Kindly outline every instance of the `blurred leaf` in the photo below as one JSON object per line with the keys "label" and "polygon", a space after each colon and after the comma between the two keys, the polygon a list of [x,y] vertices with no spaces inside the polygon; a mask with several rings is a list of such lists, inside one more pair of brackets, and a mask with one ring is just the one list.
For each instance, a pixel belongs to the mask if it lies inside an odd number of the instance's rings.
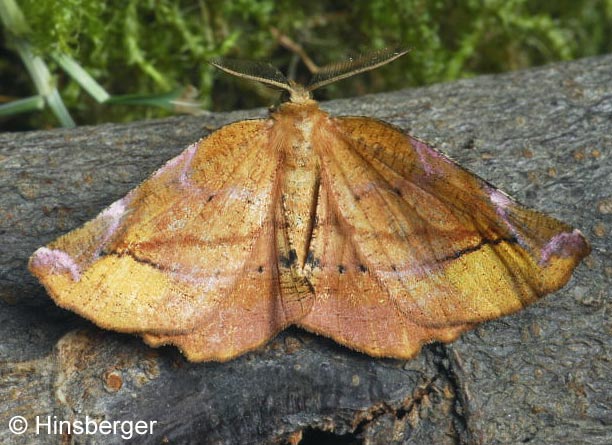
{"label": "blurred leaf", "polygon": [[0,105],[0,116],[11,116],[16,114],[28,112],[38,110],[42,110],[45,105],[45,99],[39,95],[13,101]]}
{"label": "blurred leaf", "polygon": [[73,59],[71,57],[57,52],[52,55],[53,58],[64,70],[68,74],[99,103],[105,102],[111,97],[97,81],[92,77]]}
{"label": "blurred leaf", "polygon": [[142,95],[137,94],[129,95],[112,96],[107,101],[108,104],[139,105],[145,105],[163,108],[171,111],[175,111],[179,108],[189,108],[197,110],[200,109],[200,104],[192,99],[191,88],[183,88],[160,94]]}

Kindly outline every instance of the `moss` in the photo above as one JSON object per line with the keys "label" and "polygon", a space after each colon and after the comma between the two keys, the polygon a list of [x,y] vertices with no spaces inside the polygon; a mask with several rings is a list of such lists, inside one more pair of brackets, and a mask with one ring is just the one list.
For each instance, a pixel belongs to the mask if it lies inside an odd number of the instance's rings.
{"label": "moss", "polygon": [[[222,76],[205,63],[209,58],[221,55],[268,60],[300,78],[306,74],[297,65],[297,56],[279,46],[270,31],[273,26],[307,48],[317,63],[332,62],[357,52],[396,43],[406,44],[413,48],[409,56],[383,69],[334,85],[322,93],[324,99],[452,80],[462,77],[513,70],[558,60],[567,60],[612,51],[612,42],[607,38],[612,32],[612,0],[557,1],[531,0],[376,0],[365,2],[342,0],[331,3],[322,1],[216,0],[111,0],[103,2],[96,0],[21,0],[19,4],[30,27],[27,39],[44,58],[56,50],[69,54],[112,94],[157,94],[192,84],[200,89],[200,100],[205,108],[228,109],[269,104],[273,100],[266,90]],[[157,108],[97,105],[67,76],[56,68],[55,73],[63,98],[79,124],[109,121],[126,121],[169,114]],[[11,76],[0,74],[1,96],[24,97],[33,94],[25,70],[14,67],[15,57],[0,54],[0,67],[10,67]],[[57,125],[53,117],[47,113],[29,114],[30,126]]]}

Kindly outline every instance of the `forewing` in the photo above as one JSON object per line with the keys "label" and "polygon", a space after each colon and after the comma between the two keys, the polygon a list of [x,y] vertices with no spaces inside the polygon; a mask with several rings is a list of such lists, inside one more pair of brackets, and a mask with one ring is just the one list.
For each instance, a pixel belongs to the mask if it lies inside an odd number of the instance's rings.
{"label": "forewing", "polygon": [[142,334],[152,343],[177,343],[191,359],[225,359],[263,343],[289,322],[279,308],[276,259],[274,251],[274,221],[279,159],[268,143],[268,125],[265,120],[239,122],[222,128],[170,161],[149,179],[88,223],[36,252],[30,262],[30,267],[59,305],[75,311],[105,328]]}
{"label": "forewing", "polygon": [[[321,126],[313,137],[322,159],[322,197],[327,196],[326,221],[333,221],[314,230],[312,279],[317,297],[313,311],[300,322],[306,328],[332,337],[357,349],[377,355],[409,357],[425,342],[435,340],[449,341],[474,324],[516,311],[545,294],[564,286],[577,264],[590,250],[580,232],[552,218],[524,207],[431,148],[387,124],[367,118],[340,118],[328,127]],[[338,243],[341,255],[328,247],[332,242],[314,242],[326,237]],[[354,320],[353,324],[339,321],[344,318]]]}

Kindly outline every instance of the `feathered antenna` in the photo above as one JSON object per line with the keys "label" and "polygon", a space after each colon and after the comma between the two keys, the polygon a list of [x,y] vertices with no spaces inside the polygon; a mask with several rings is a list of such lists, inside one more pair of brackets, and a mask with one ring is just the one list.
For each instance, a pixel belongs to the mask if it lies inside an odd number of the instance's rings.
{"label": "feathered antenna", "polygon": [[238,77],[256,81],[276,89],[289,91],[292,102],[302,102],[310,100],[310,93],[316,89],[345,78],[374,69],[389,63],[406,54],[410,50],[406,49],[387,48],[370,52],[353,59],[328,65],[317,70],[309,83],[305,87],[287,79],[285,75],[270,63],[226,58],[221,57],[212,59],[210,63],[223,71]]}
{"label": "feathered antenna", "polygon": [[328,65],[318,70],[313,76],[306,88],[309,92],[316,89],[345,78],[353,76],[357,74],[372,70],[389,63],[406,54],[410,49],[384,48],[386,49],[377,50],[361,55],[357,58]]}
{"label": "feathered antenna", "polygon": [[281,89],[291,91],[291,86],[288,80],[282,72],[269,63],[264,62],[218,57],[209,61],[210,64],[227,73],[239,77],[260,82],[277,89]]}

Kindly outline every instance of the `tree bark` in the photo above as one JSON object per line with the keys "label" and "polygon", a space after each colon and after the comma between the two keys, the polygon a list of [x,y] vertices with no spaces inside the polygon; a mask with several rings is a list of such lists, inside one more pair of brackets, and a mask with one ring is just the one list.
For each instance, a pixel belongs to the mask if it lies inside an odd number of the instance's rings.
{"label": "tree bark", "polygon": [[[261,349],[227,363],[188,364],[174,348],[150,349],[135,337],[100,330],[72,313],[58,309],[26,270],[28,256],[38,247],[85,222],[134,187],[168,159],[224,123],[267,114],[260,110],[61,130],[0,134],[0,333],[0,443],[12,444],[82,443],[87,444],[122,444],[122,433],[107,435],[49,434],[44,424],[36,435],[36,421],[63,420],[157,421],[151,434],[133,435],[132,443],[211,444],[280,444],[303,437],[300,443],[435,444],[607,444],[612,443],[612,392],[610,303],[612,204],[612,55],[494,76],[486,76],[428,87],[323,103],[334,115],[361,115],[381,118],[431,142],[464,165],[519,200],[580,228],[593,244],[593,251],[565,288],[517,314],[484,324],[450,345],[429,344],[414,361],[376,359],[345,349],[329,340],[291,328]],[[30,423],[24,435],[11,434],[8,420],[19,414]]]}

